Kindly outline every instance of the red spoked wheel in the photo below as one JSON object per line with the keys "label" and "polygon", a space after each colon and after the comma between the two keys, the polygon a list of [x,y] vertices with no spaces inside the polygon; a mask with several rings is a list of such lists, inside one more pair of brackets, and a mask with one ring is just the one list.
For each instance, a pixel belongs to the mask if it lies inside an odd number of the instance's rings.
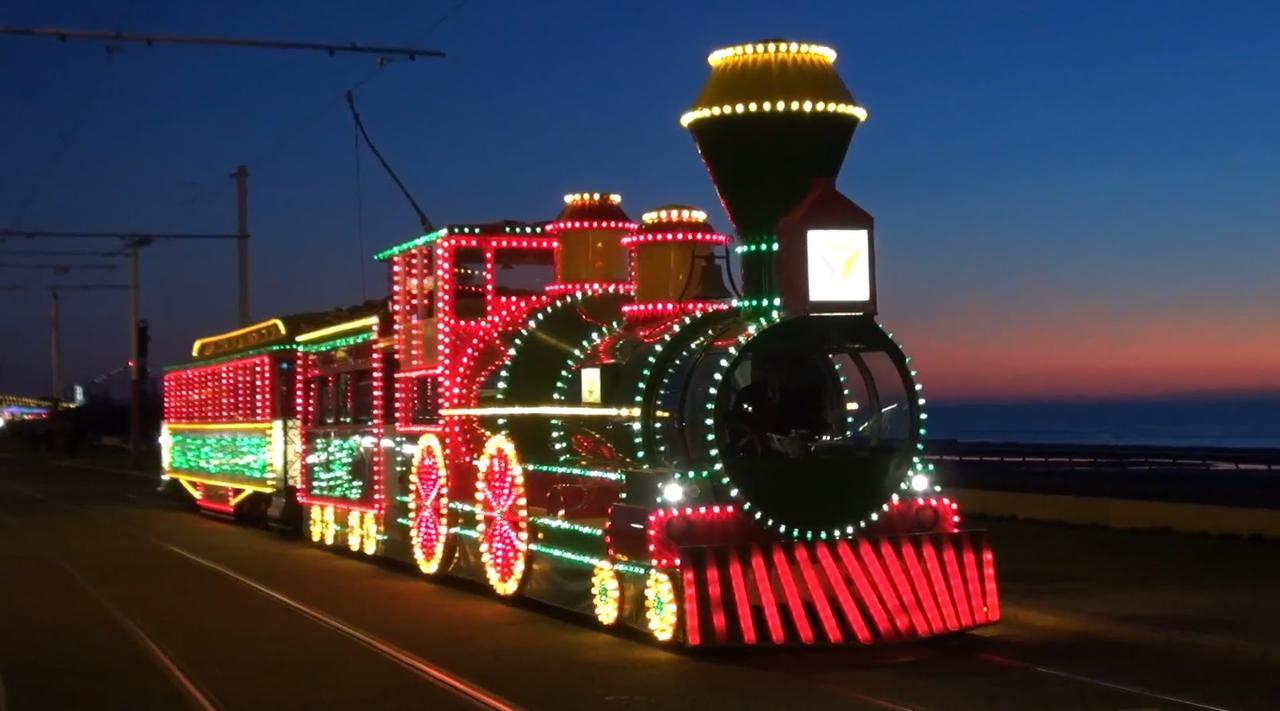
{"label": "red spoked wheel", "polygon": [[419,568],[424,574],[434,574],[441,568],[446,559],[446,544],[448,540],[448,477],[442,443],[435,434],[426,434],[420,437],[410,476],[410,489],[409,512],[413,552]]}
{"label": "red spoked wheel", "polygon": [[488,581],[493,589],[500,595],[513,595],[518,588],[525,568],[528,543],[528,520],[527,501],[522,470],[514,444],[504,435],[496,435],[487,441],[480,461],[476,489],[477,511],[477,532],[480,537],[480,550]]}

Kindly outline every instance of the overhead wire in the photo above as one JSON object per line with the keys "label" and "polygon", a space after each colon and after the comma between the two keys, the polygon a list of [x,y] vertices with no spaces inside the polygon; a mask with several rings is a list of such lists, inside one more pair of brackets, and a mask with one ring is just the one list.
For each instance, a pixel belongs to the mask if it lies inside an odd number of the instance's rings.
{"label": "overhead wire", "polygon": [[360,135],[359,124],[353,124],[354,177],[355,181],[356,228],[358,245],[357,265],[359,266],[362,302],[367,299],[367,293],[365,255],[361,166]]}
{"label": "overhead wire", "polygon": [[[355,82],[306,114],[302,120],[289,122],[277,138],[268,144],[243,164],[259,168],[277,159],[295,141],[310,131],[335,108],[346,102],[348,94],[353,94],[383,73],[383,69],[394,62],[384,57],[379,57],[375,67],[363,75]],[[212,199],[225,191],[225,182],[218,178],[216,184],[209,182],[210,188],[183,202],[190,214],[199,215],[210,206]],[[463,8],[469,0],[458,0],[414,38],[409,39],[410,43],[420,43]]]}
{"label": "overhead wire", "polygon": [[[22,229],[28,213],[46,187],[54,182],[68,151],[73,144],[87,120],[103,98],[114,74],[113,70],[114,64],[112,60],[117,50],[116,46],[108,45],[105,49],[105,62],[102,70],[93,84],[93,90],[87,102],[79,104],[69,127],[58,134],[58,142],[52,154],[52,158],[44,163],[46,169],[43,176],[35,178],[18,204],[17,213],[10,226],[16,229]],[[116,18],[119,23],[127,22],[133,15],[136,0],[131,0]]]}

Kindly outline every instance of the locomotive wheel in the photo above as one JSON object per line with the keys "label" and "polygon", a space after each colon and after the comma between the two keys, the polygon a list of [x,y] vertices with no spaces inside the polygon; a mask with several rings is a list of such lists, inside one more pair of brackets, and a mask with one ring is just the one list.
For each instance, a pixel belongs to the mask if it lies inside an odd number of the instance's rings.
{"label": "locomotive wheel", "polygon": [[607,626],[614,624],[618,619],[620,607],[620,587],[617,574],[610,562],[601,560],[594,569],[591,581],[591,593],[595,615],[600,623]]}
{"label": "locomotive wheel", "polygon": [[348,513],[346,527],[346,536],[349,549],[353,552],[359,552],[363,545],[363,537],[364,529],[362,523],[362,511],[352,509]]}
{"label": "locomotive wheel", "polygon": [[448,480],[443,448],[439,439],[434,434],[426,434],[420,438],[410,477],[410,527],[413,552],[419,568],[425,574],[435,574],[445,562],[446,545],[448,538]]}
{"label": "locomotive wheel", "polygon": [[476,487],[477,515],[477,532],[480,537],[480,550],[488,582],[499,595],[508,596],[517,592],[525,568],[528,544],[528,510],[522,468],[518,460],[514,444],[504,435],[495,435],[486,444],[480,461]]}
{"label": "locomotive wheel", "polygon": [[375,512],[364,512],[362,537],[363,541],[362,552],[366,555],[371,556],[377,553],[380,537],[380,530]]}
{"label": "locomotive wheel", "polygon": [[646,618],[650,631],[658,641],[668,641],[672,639],[677,628],[678,610],[674,587],[669,576],[665,573],[655,569],[650,571],[645,583],[645,604]]}
{"label": "locomotive wheel", "polygon": [[313,543],[318,543],[323,539],[324,531],[323,508],[317,504],[313,504],[309,510],[308,518],[310,539]]}

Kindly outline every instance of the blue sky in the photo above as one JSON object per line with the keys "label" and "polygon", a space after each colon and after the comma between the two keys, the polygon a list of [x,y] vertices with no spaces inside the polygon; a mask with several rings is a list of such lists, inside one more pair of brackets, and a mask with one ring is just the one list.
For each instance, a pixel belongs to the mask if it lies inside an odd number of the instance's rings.
{"label": "blue sky", "polygon": [[[728,228],[689,137],[677,123],[708,74],[704,56],[714,47],[773,36],[833,45],[838,68],[871,120],[859,130],[838,186],[876,216],[883,319],[915,355],[927,384],[949,398],[1280,390],[1280,5],[1265,2],[834,3],[38,2],[8,10],[3,21],[14,26],[56,26],[436,46],[448,59],[393,63],[356,92],[368,128],[435,222],[551,217],[563,193],[584,189],[620,192],[633,215],[658,204],[684,202],[710,208],[715,224]],[[359,302],[364,267],[369,298],[386,289],[381,266],[361,257],[352,126],[340,94],[372,72],[372,59],[240,50],[126,46],[109,58],[100,45],[0,38],[0,225],[45,229],[232,231],[233,192],[227,175],[241,162],[249,167],[255,317]],[[193,337],[234,325],[234,254],[231,244],[163,244],[148,248],[143,261],[144,315],[154,324],[153,362],[183,358]],[[87,380],[125,358],[125,298],[115,293],[69,295],[65,301],[65,380]],[[48,383],[47,296],[2,291],[0,392],[46,392]],[[363,255],[415,235],[416,219],[367,152],[362,155]],[[0,284],[49,282],[36,272],[0,270]],[[76,248],[70,243],[9,243],[0,248]]]}

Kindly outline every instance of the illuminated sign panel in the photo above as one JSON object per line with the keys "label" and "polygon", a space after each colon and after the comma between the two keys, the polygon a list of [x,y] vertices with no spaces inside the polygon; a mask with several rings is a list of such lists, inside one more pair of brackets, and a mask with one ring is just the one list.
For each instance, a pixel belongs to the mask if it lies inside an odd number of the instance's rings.
{"label": "illuminated sign panel", "polygon": [[588,367],[581,370],[581,401],[585,404],[600,404],[602,400],[601,387],[601,372],[599,367]]}
{"label": "illuminated sign panel", "polygon": [[279,319],[272,319],[223,334],[198,339],[193,343],[192,356],[198,358],[206,358],[256,347],[275,341],[286,335],[285,323]]}
{"label": "illuminated sign panel", "polygon": [[810,302],[866,302],[871,300],[871,275],[868,231],[864,229],[816,229],[807,231],[807,279]]}

